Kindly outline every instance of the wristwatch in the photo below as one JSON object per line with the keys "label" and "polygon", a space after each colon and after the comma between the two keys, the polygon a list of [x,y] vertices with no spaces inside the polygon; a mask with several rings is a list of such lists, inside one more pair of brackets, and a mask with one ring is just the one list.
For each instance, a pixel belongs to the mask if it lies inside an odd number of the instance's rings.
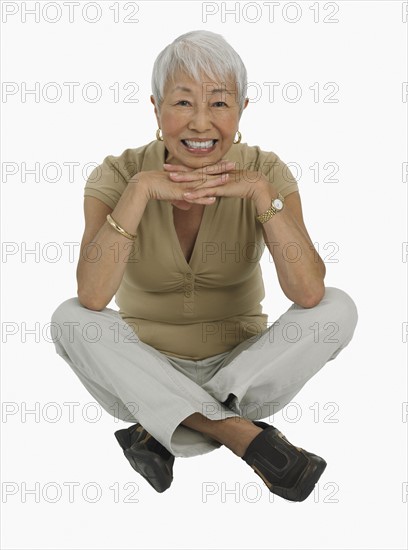
{"label": "wristwatch", "polygon": [[256,218],[259,222],[264,223],[267,221],[274,215],[278,212],[282,210],[284,206],[284,197],[279,193],[278,192],[278,197],[272,200],[271,205],[268,210],[267,210],[263,213],[257,216],[256,217]]}

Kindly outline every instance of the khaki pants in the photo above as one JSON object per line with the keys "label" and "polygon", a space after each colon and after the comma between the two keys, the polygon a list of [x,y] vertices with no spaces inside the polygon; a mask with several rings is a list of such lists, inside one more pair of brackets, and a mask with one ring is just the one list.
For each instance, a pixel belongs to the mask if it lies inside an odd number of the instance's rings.
{"label": "khaki pants", "polygon": [[325,296],[315,308],[303,308],[293,303],[267,330],[241,343],[231,351],[197,361],[183,359],[166,355],[141,341],[130,326],[124,322],[118,312],[109,308],[97,312],[81,306],[77,297],[70,298],[60,304],[52,315],[51,331],[57,354],[66,361],[95,400],[111,415],[131,423],[140,422],[146,430],[175,456],[189,457],[207,453],[221,446],[219,442],[201,433],[179,424],[189,415],[198,412],[212,420],[241,416],[253,420],[269,417],[289,403],[309,379],[338,354],[352,339],[358,318],[356,305],[347,293],[338,288],[326,287]]}

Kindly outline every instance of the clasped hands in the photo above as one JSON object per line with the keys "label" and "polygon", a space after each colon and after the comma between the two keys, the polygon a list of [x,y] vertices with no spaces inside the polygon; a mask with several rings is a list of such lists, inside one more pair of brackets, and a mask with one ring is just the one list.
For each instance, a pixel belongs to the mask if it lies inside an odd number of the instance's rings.
{"label": "clasped hands", "polygon": [[239,163],[224,160],[217,163],[203,166],[199,168],[195,169],[182,165],[163,164],[163,168],[167,172],[170,179],[175,182],[191,182],[191,186],[183,194],[184,200],[175,200],[170,202],[175,206],[183,210],[189,210],[193,204],[210,204],[210,200],[215,201],[216,197],[237,197],[247,199],[256,200],[257,196],[264,190],[268,184],[266,177],[259,171],[240,169]]}

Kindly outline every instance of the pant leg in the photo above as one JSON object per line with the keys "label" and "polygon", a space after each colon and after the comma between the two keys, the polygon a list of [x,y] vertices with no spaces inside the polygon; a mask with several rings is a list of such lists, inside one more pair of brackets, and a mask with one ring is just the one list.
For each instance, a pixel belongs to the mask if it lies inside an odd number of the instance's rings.
{"label": "pant leg", "polygon": [[224,360],[221,367],[211,379],[201,387],[221,403],[227,400],[230,409],[251,420],[257,420],[268,417],[283,408],[300,390],[310,378],[314,375],[329,361],[333,360],[349,343],[353,336],[358,318],[357,308],[351,297],[343,290],[333,287],[326,287],[325,295],[319,304],[312,308],[304,308],[294,303],[266,331],[239,344]]}
{"label": "pant leg", "polygon": [[189,457],[207,453],[221,446],[216,440],[180,424],[187,417],[196,412],[215,420],[239,415],[217,401],[186,375],[174,368],[166,356],[140,340],[130,326],[124,322],[118,312],[108,308],[98,311],[88,309],[81,305],[76,296],[61,303],[54,312],[51,321],[51,332],[56,351],[69,365],[90,393],[110,415],[132,422],[138,422],[175,456]]}

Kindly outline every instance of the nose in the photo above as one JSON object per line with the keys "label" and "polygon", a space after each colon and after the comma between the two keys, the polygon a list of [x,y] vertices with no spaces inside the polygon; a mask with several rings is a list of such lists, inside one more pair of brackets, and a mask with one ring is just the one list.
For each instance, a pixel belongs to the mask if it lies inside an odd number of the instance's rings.
{"label": "nose", "polygon": [[201,133],[205,132],[211,129],[212,127],[211,117],[208,109],[206,105],[200,105],[195,108],[192,114],[188,125],[189,129],[194,130]]}

